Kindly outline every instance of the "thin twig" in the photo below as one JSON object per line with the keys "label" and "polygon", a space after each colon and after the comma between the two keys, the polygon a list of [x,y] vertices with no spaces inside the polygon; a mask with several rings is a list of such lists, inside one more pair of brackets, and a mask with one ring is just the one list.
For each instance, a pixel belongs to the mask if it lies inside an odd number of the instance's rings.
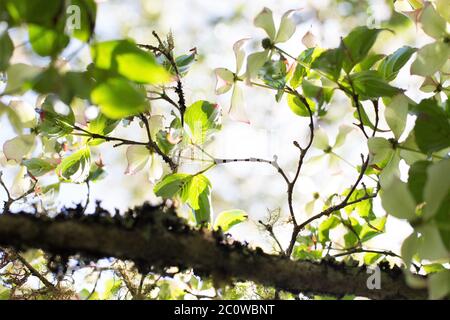
{"label": "thin twig", "polygon": [[18,260],[29,270],[32,275],[36,277],[49,289],[53,291],[57,290],[55,286],[41,274],[24,258],[17,252],[13,250],[12,251],[12,252],[17,259]]}

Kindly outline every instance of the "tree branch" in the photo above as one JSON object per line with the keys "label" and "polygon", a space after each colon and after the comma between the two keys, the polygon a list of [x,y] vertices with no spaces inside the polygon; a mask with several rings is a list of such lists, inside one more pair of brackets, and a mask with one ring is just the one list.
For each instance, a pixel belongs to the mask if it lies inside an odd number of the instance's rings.
{"label": "tree branch", "polygon": [[67,257],[79,254],[78,259],[94,260],[109,257],[133,261],[142,273],[159,271],[170,266],[178,266],[181,270],[191,268],[201,276],[210,275],[221,280],[249,280],[279,289],[296,293],[307,293],[326,294],[340,297],[349,294],[377,299],[418,299],[427,297],[426,290],[411,289],[405,282],[402,271],[398,268],[390,269],[383,268],[380,274],[382,290],[368,290],[366,283],[369,276],[364,268],[339,264],[333,260],[325,260],[320,263],[305,261],[293,261],[285,257],[265,254],[259,249],[253,250],[239,243],[224,238],[221,233],[211,232],[205,229],[193,230],[170,209],[145,205],[131,210],[123,216],[117,215],[113,216],[99,208],[96,214],[86,216],[81,214],[82,206],[72,209],[64,209],[63,213],[52,219],[22,212],[16,214],[6,213],[0,215],[0,245],[14,247],[20,250],[31,248],[40,248],[50,253]]}

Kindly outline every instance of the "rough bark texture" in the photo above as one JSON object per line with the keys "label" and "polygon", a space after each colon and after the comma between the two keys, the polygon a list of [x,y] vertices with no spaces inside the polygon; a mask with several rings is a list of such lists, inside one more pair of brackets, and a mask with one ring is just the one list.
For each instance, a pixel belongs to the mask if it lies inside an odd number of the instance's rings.
{"label": "rough bark texture", "polygon": [[349,294],[376,299],[418,299],[427,298],[427,291],[411,289],[404,281],[403,272],[399,269],[381,269],[381,290],[368,290],[366,283],[369,275],[364,268],[339,264],[328,259],[319,264],[306,261],[293,261],[286,258],[266,254],[258,249],[254,250],[225,238],[219,233],[214,233],[203,229],[194,231],[180,219],[169,209],[145,205],[128,212],[123,218],[116,214],[113,218],[106,212],[99,210],[93,215],[83,216],[80,209],[66,209],[55,218],[40,217],[34,214],[20,213],[6,213],[0,215],[0,246],[12,246],[17,249],[40,248],[47,252],[65,257],[76,255],[80,258],[93,260],[108,257],[134,261],[140,269],[148,271],[170,266],[177,266],[181,268],[193,268],[195,272],[201,275],[211,275],[217,279],[236,280],[250,280],[262,284],[293,292],[316,293],[338,296]]}

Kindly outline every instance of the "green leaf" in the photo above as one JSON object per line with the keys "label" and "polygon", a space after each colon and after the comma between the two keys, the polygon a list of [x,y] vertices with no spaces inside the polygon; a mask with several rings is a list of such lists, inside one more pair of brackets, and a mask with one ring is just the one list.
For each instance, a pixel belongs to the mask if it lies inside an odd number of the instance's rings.
{"label": "green leaf", "polygon": [[217,104],[213,104],[207,101],[199,100],[194,103],[187,108],[184,117],[185,122],[189,128],[191,133],[191,137],[194,143],[201,145],[206,142],[210,135],[221,128],[220,108]]}
{"label": "green leaf", "polygon": [[403,242],[401,249],[401,255],[406,264],[408,268],[411,266],[412,258],[416,255],[419,244],[418,233],[414,232],[406,238]]}
{"label": "green leaf", "polygon": [[376,263],[381,256],[381,254],[377,253],[366,253],[364,256],[364,264],[368,265],[372,265],[372,264]]}
{"label": "green leaf", "polygon": [[41,176],[55,169],[55,166],[51,163],[43,159],[37,158],[33,158],[28,160],[24,160],[22,163],[26,166],[28,171],[34,176],[37,177]]}
{"label": "green leaf", "polygon": [[319,226],[318,231],[318,240],[322,243],[323,243],[330,240],[329,237],[329,231],[334,228],[338,226],[341,222],[337,216],[332,215],[332,216],[323,221]]}
{"label": "green leaf", "polygon": [[400,70],[408,61],[412,55],[417,49],[407,46],[403,46],[390,55],[389,55],[383,59],[378,68],[378,71],[382,76],[385,80],[390,81],[394,80],[397,76]]}
{"label": "green leaf", "polygon": [[[56,94],[62,98],[62,88],[65,87],[62,80],[62,76],[58,69],[52,66],[46,69],[37,76],[34,80],[33,90],[41,94],[53,93]],[[67,101],[68,104],[71,101]]]}
{"label": "green leaf", "polygon": [[424,219],[428,219],[436,214],[441,204],[450,192],[450,159],[445,159],[431,165],[427,169],[427,180],[425,184],[423,193],[426,204],[424,209],[423,214]]}
{"label": "green leaf", "polygon": [[422,266],[424,270],[427,274],[438,272],[445,270],[446,270],[444,266],[442,264],[438,263],[431,263],[433,264],[423,265]]}
{"label": "green leaf", "polygon": [[423,224],[417,227],[416,229],[421,235],[418,241],[418,246],[417,253],[421,259],[427,259],[433,261],[441,259],[449,258],[449,253],[440,235],[440,233],[436,223],[432,221],[424,225]]}
{"label": "green leaf", "polygon": [[3,286],[0,286],[0,300],[9,300],[11,295],[11,289],[8,288]]}
{"label": "green leaf", "polygon": [[381,165],[383,168],[381,173],[379,176],[379,181],[382,188],[383,188],[390,184],[393,179],[400,176],[399,164],[401,159],[399,149],[395,149],[391,154],[391,156],[387,158],[388,160],[385,165]]}
{"label": "green leaf", "polygon": [[416,216],[415,212],[416,204],[411,194],[408,189],[407,185],[398,178],[394,177],[391,182],[384,190],[381,195],[382,205],[385,210],[388,214],[400,219],[407,219],[411,221],[415,220]]}
{"label": "green leaf", "polygon": [[269,50],[264,50],[266,51],[257,52],[250,54],[247,58],[246,75],[247,81],[249,81],[255,77],[263,66],[269,57]]}
{"label": "green leaf", "polygon": [[72,132],[75,121],[75,117],[71,107],[61,102],[56,96],[48,95],[41,107],[42,108],[40,116],[41,121],[39,125],[39,130],[46,135],[52,137],[60,137],[67,134]]}
{"label": "green leaf", "polygon": [[101,111],[108,117],[112,119],[119,119],[130,116],[135,115],[148,110],[149,106],[144,89],[121,77],[117,77],[113,78],[109,78],[97,84],[91,92],[91,100],[100,107]]}
{"label": "green leaf", "polygon": [[315,52],[317,52],[316,48],[309,48],[300,53],[300,54],[297,58],[298,63],[297,63],[292,76],[290,80],[290,86],[294,88],[294,89],[300,86],[303,79],[308,73],[308,70],[304,65],[310,66],[311,62],[314,60],[314,56]]}
{"label": "green leaf", "polygon": [[370,29],[364,26],[360,26],[353,29],[343,40],[341,46],[345,54],[345,57],[343,63],[343,68],[347,73],[351,71],[354,66],[365,58],[375,42],[380,32],[384,30],[380,29]]}
{"label": "green leaf", "polygon": [[409,108],[409,99],[405,95],[401,94],[394,97],[386,106],[384,115],[387,123],[394,134],[396,139],[398,141],[406,126],[406,122]]}
{"label": "green leaf", "polygon": [[9,61],[13,53],[14,49],[14,45],[7,31],[6,30],[1,34],[0,35],[0,71],[5,71],[9,65]]}
{"label": "green leaf", "polygon": [[[186,75],[190,67],[195,61],[196,56],[197,54],[195,50],[191,50],[193,51],[189,54],[186,54],[176,57],[175,62],[177,66],[179,74],[182,76]],[[173,72],[171,64],[169,67],[169,71]]]}
{"label": "green leaf", "polygon": [[7,74],[7,84],[3,94],[17,94],[22,93],[26,91],[31,88],[37,75],[44,69],[41,68],[21,63],[17,63],[9,66],[6,72]]}
{"label": "green leaf", "polygon": [[107,172],[101,167],[97,166],[97,164],[92,164],[90,170],[87,180],[93,182],[101,180],[107,176]]}
{"label": "green leaf", "polygon": [[236,225],[245,221],[248,219],[248,215],[242,210],[238,210],[237,209],[233,210],[230,210],[219,213],[215,220],[214,225],[214,229],[218,230],[220,227],[223,232],[224,232],[228,231],[232,226]]}
{"label": "green leaf", "polygon": [[418,50],[416,60],[412,63],[410,72],[415,75],[426,76],[432,75],[441,69],[447,61],[450,54],[450,44],[446,43],[442,41],[437,41],[426,45]]}
{"label": "green leaf", "polygon": [[28,25],[29,36],[30,42],[33,49],[38,55],[43,56],[50,56],[54,57],[68,45],[69,41],[69,37],[59,30],[55,30],[54,28],[37,25],[33,24]]}
{"label": "green leaf", "polygon": [[368,144],[370,159],[370,164],[379,164],[385,162],[388,157],[392,155],[393,150],[392,143],[386,139],[381,137],[373,137],[368,140]]}
{"label": "green leaf", "polygon": [[91,47],[92,58],[96,68],[109,71],[125,77],[130,80],[140,83],[149,84],[162,84],[170,81],[170,75],[163,66],[159,65],[153,55],[140,49],[130,40],[117,40],[97,43]]}
{"label": "green leaf", "polygon": [[423,192],[427,179],[427,170],[431,162],[427,161],[417,161],[410,166],[408,176],[408,187],[415,200],[415,202],[419,204],[424,201]]}
{"label": "green leaf", "polygon": [[[421,149],[417,146],[414,130],[410,131],[408,137],[399,145],[403,148],[400,151],[401,158],[409,165],[411,165],[416,162],[419,161],[425,160],[427,159],[427,155],[421,152],[416,152]],[[414,151],[410,151],[405,149],[416,150]]]}
{"label": "green leaf", "polygon": [[270,60],[265,63],[259,71],[259,76],[264,82],[267,85],[274,89],[284,89],[286,82],[286,64],[281,60],[274,61]]}
{"label": "green leaf", "polygon": [[33,90],[42,94],[53,93],[59,96],[60,99],[67,104],[71,103],[75,97],[82,99],[88,100],[95,83],[93,79],[88,72],[81,72],[71,71],[61,74],[59,70],[54,67],[50,67],[42,72],[35,78],[35,82],[33,86]]}
{"label": "green leaf", "polygon": [[46,26],[52,26],[56,23],[54,22],[59,20],[59,16],[64,8],[64,4],[62,0],[31,0],[5,0],[6,7],[11,17],[17,23],[25,22],[30,23],[34,23]]}
{"label": "green leaf", "polygon": [[175,144],[175,142],[173,142],[170,140],[169,139],[170,133],[164,130],[159,130],[156,135],[156,139],[155,139],[158,146],[165,154],[169,154],[170,151],[174,148]]}
{"label": "green leaf", "polygon": [[360,99],[363,100],[382,97],[391,97],[402,92],[402,90],[394,87],[388,84],[380,75],[377,71],[372,70],[368,70],[355,73],[351,74],[350,77],[351,80],[356,93],[360,95]]}
{"label": "green leaf", "polygon": [[449,252],[450,252],[450,191],[442,202],[437,212],[434,216],[433,220],[434,220],[436,224],[443,242]]}
{"label": "green leaf", "polygon": [[186,184],[183,188],[182,193],[182,200],[189,204],[193,210],[196,223],[201,224],[206,222],[210,222],[211,216],[211,207],[210,200],[211,184],[209,180],[203,174],[197,174],[192,176],[188,179]]}
{"label": "green leaf", "polygon": [[302,83],[302,90],[305,96],[311,100],[315,102],[314,103],[309,105],[315,105],[320,108],[324,103],[328,103],[331,99],[333,91],[331,88],[322,87],[315,84],[311,81],[304,79]]}
{"label": "green leaf", "polygon": [[424,100],[412,110],[417,116],[414,130],[416,142],[421,151],[425,153],[432,153],[441,150],[450,146],[450,129],[449,116],[443,109],[438,106],[436,101],[432,99]]}
{"label": "green leaf", "polygon": [[[90,121],[88,125],[88,131],[92,133],[103,135],[107,136],[110,133],[116,128],[119,123],[119,121],[118,120],[114,120],[107,117],[103,114],[99,113],[97,117],[93,120]],[[89,145],[97,145],[102,143],[106,140],[102,139],[93,139],[89,141]]]}
{"label": "green leaf", "polygon": [[[365,218],[370,218],[374,217],[374,215],[372,205],[372,199],[369,198],[369,199],[361,201],[352,205],[347,206],[344,210],[348,213],[350,213],[355,210],[356,210],[359,216]],[[353,202],[354,201],[362,198],[368,194],[371,194],[372,190],[373,189],[356,189],[352,194],[348,200],[349,202]],[[347,196],[350,190],[346,190],[342,195]]]}
{"label": "green leaf", "polygon": [[[351,230],[349,230],[344,236],[345,247],[350,248],[354,247],[358,245],[358,238],[356,234]],[[361,227],[358,222],[351,218],[352,222],[352,227],[358,234],[358,229]]]}
{"label": "green leaf", "polygon": [[60,94],[62,100],[68,103],[75,97],[86,100],[90,98],[91,91],[95,84],[94,80],[90,76],[88,72],[82,72],[70,71],[63,74],[62,79],[61,79],[63,87]]}
{"label": "green leaf", "polygon": [[366,70],[370,70],[377,62],[386,57],[384,54],[370,54],[359,63],[354,66],[353,70],[354,72],[358,72]]}
{"label": "green leaf", "polygon": [[90,171],[91,164],[90,149],[86,147],[75,152],[69,156],[63,159],[56,169],[57,175],[63,180],[75,183],[82,183],[88,178]]}
{"label": "green leaf", "polygon": [[344,52],[341,47],[334,49],[330,49],[324,52],[318,57],[315,59],[311,65],[311,68],[319,70],[326,74],[330,78],[335,81],[339,79],[344,59]]}
{"label": "green leaf", "polygon": [[[309,113],[308,109],[304,103],[296,96],[295,95],[289,94],[287,97],[287,103],[290,109],[297,115],[303,117],[309,117]],[[311,108],[311,111],[314,112],[314,106],[315,108],[314,104]]]}
{"label": "green leaf", "polygon": [[446,269],[446,270],[431,274],[428,282],[429,288],[429,298],[433,300],[438,299],[442,299],[450,296],[450,270]]}
{"label": "green leaf", "polygon": [[381,234],[385,230],[385,226],[387,218],[386,216],[374,219],[367,223],[363,225],[359,233],[359,237],[362,243],[368,241],[376,236]]}
{"label": "green leaf", "polygon": [[156,195],[165,198],[170,198],[178,194],[184,187],[189,181],[192,177],[191,175],[182,173],[171,174],[166,176],[160,181],[155,185],[153,190]]}
{"label": "green leaf", "polygon": [[445,18],[448,23],[450,23],[450,8],[448,5],[448,0],[437,0],[435,1],[437,10],[441,16]]}
{"label": "green leaf", "polygon": [[420,17],[420,21],[423,29],[425,33],[434,38],[438,39],[446,36],[446,23],[445,19],[440,16],[436,11],[434,7],[431,3],[428,3],[424,9],[423,9]]}

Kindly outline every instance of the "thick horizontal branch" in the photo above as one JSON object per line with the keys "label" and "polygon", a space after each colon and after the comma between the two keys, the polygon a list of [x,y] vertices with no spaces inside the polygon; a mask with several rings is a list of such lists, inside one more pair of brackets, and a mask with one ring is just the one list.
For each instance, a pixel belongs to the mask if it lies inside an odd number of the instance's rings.
{"label": "thick horizontal branch", "polygon": [[239,243],[229,240],[220,233],[211,232],[205,229],[193,230],[170,209],[145,205],[129,211],[124,217],[117,215],[113,217],[99,208],[94,215],[82,215],[82,208],[66,209],[57,217],[53,219],[25,213],[6,213],[0,215],[0,245],[13,247],[20,250],[31,248],[40,248],[49,253],[67,257],[77,255],[81,259],[93,260],[111,257],[134,261],[139,269],[158,271],[165,267],[176,266],[181,269],[192,268],[198,275],[211,275],[217,279],[234,280],[248,280],[287,291],[342,296],[349,294],[376,299],[418,299],[427,297],[427,291],[411,289],[404,281],[403,272],[399,269],[381,269],[381,289],[369,290],[366,284],[369,275],[364,268],[339,264],[332,260],[325,260],[320,263],[305,261],[294,261],[284,257],[265,254],[259,249],[253,250]]}

